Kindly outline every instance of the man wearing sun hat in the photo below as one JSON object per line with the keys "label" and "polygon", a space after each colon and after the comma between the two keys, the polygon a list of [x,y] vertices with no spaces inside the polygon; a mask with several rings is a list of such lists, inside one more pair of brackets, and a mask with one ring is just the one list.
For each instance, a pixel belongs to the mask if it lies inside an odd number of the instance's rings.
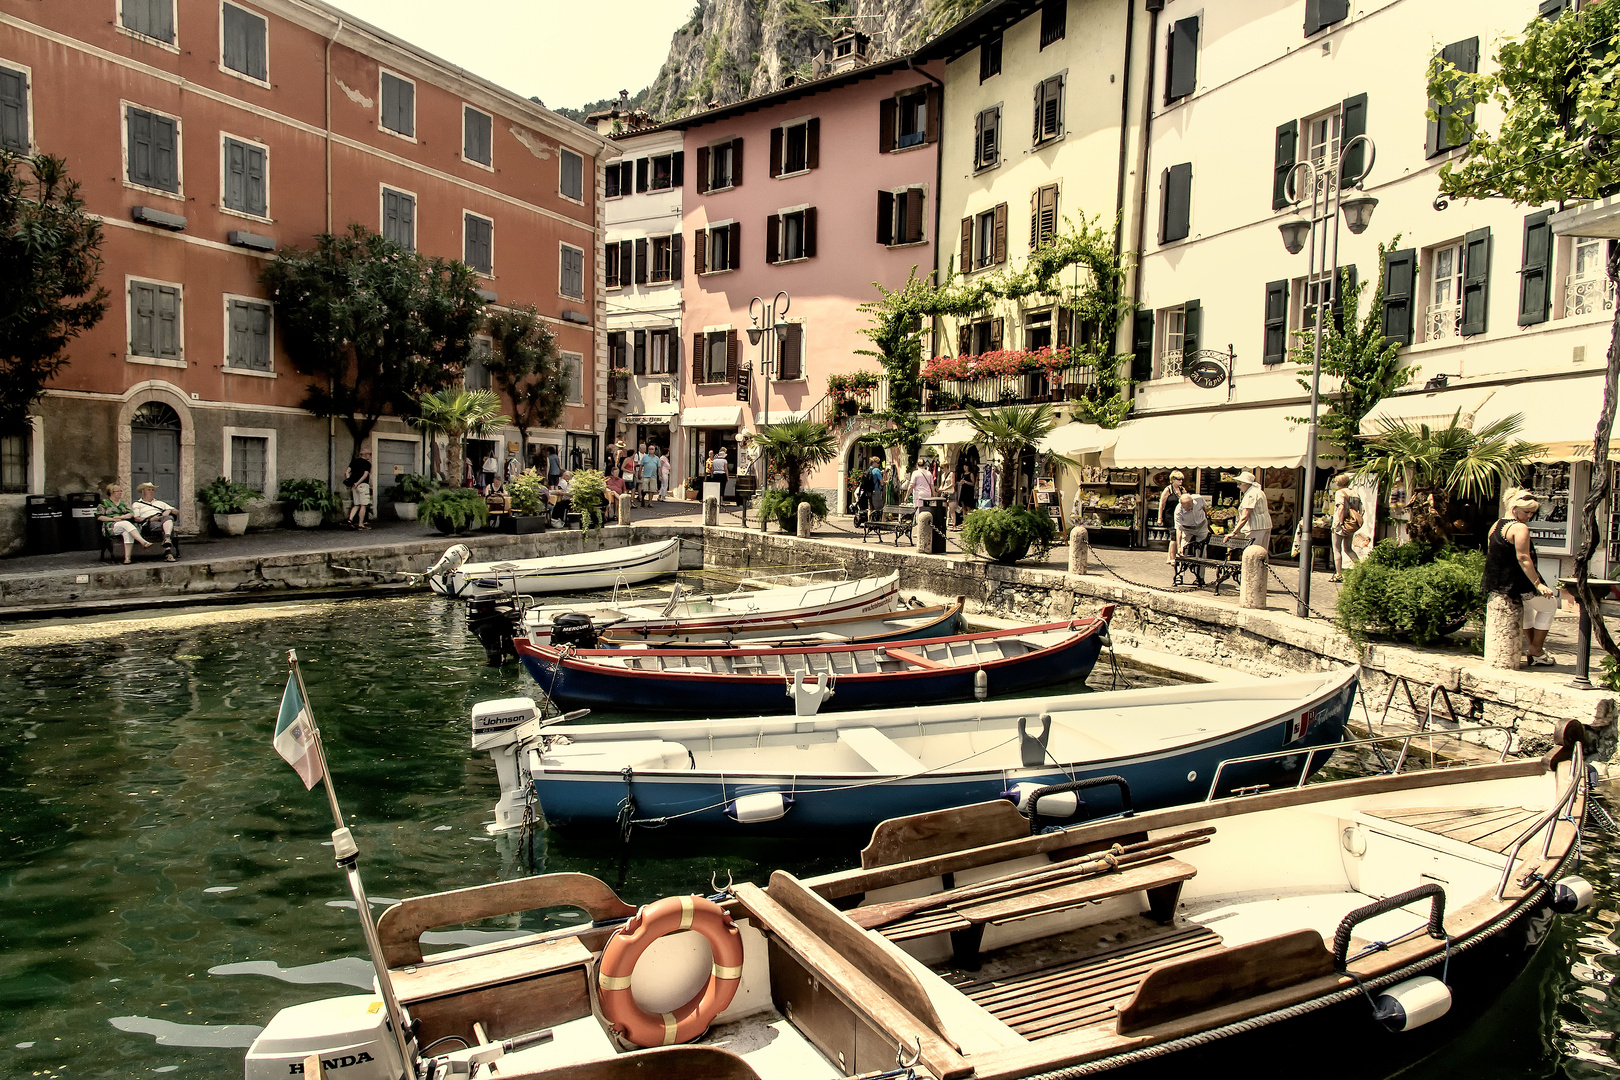
{"label": "man wearing sun hat", "polygon": [[1269,552],[1270,536],[1272,529],[1272,521],[1264,492],[1257,482],[1253,471],[1244,470],[1235,480],[1241,491],[1238,514],[1234,527],[1234,535],[1249,537],[1251,545],[1257,545]]}
{"label": "man wearing sun hat", "polygon": [[176,561],[172,538],[174,526],[178,513],[176,508],[157,498],[155,484],[146,482],[137,486],[137,497],[131,508],[131,517],[143,531],[161,530],[167,561]]}

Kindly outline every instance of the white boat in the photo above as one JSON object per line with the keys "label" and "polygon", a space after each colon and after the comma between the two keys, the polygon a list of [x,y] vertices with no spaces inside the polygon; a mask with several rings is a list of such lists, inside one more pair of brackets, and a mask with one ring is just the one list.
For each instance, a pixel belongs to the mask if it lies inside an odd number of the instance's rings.
{"label": "white boat", "polygon": [[894,611],[899,597],[898,572],[879,578],[865,578],[754,591],[740,590],[721,594],[684,595],[678,586],[669,596],[641,603],[584,605],[572,604],[530,609],[523,617],[523,631],[534,644],[550,644],[554,620],[565,615],[578,616],[592,634],[610,624],[622,632],[640,629],[722,633],[738,628],[796,618],[867,615]]}
{"label": "white boat", "polygon": [[453,598],[471,599],[483,596],[514,593],[539,594],[593,590],[621,584],[635,584],[678,571],[681,539],[674,538],[653,543],[539,558],[456,564],[453,559],[442,569],[428,574],[426,581],[434,591]]}

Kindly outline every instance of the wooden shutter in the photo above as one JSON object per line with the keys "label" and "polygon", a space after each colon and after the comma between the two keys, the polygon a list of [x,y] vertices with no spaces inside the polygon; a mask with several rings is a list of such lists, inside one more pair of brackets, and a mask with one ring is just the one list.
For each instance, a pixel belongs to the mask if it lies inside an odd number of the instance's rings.
{"label": "wooden shutter", "polygon": [[131,107],[126,109],[127,178],[132,183],[155,187],[153,171],[152,126],[153,114]]}
{"label": "wooden shutter", "polygon": [[269,370],[271,366],[270,349],[270,309],[267,305],[248,304],[250,337],[249,364],[257,370]]}
{"label": "wooden shutter", "polygon": [[172,287],[160,286],[155,289],[156,311],[156,323],[154,331],[155,355],[170,358],[177,358],[180,350],[179,319],[179,291]]}
{"label": "wooden shutter", "polygon": [[671,187],[680,189],[684,184],[684,151],[677,151],[672,154],[671,173]]}
{"label": "wooden shutter", "polygon": [[774,127],[770,130],[769,167],[769,175],[773,178],[779,177],[783,170],[784,138],[784,130],[780,127]]}
{"label": "wooden shutter", "polygon": [[700,332],[694,332],[692,337],[694,364],[694,383],[705,381],[706,361],[704,350],[704,334]]}
{"label": "wooden shutter", "polygon": [[224,204],[226,208],[246,212],[248,200],[246,190],[247,175],[246,145],[235,140],[227,139],[225,143],[225,158],[224,167],[225,177]]}
{"label": "wooden shutter", "polygon": [[678,331],[672,330],[667,331],[667,350],[666,371],[672,377],[678,377],[679,371],[679,348],[681,341]]}
{"label": "wooden shutter", "polygon": [[1283,362],[1287,356],[1287,335],[1289,282],[1284,279],[1266,284],[1264,311],[1263,347],[1263,363],[1269,365]]}
{"label": "wooden shutter", "polygon": [[1149,381],[1152,377],[1152,359],[1154,336],[1154,313],[1150,310],[1135,311],[1133,316],[1132,339],[1133,354],[1131,372],[1131,379],[1138,382]]}
{"label": "wooden shutter", "polygon": [[891,192],[881,190],[878,194],[877,207],[877,222],[876,239],[879,244],[892,245],[895,241],[893,234],[894,200],[896,196]]}
{"label": "wooden shutter", "polygon": [[1188,300],[1184,306],[1184,315],[1183,352],[1184,362],[1200,349],[1202,313],[1200,300]]}
{"label": "wooden shutter", "polygon": [[921,188],[912,188],[905,193],[906,204],[905,206],[906,230],[905,243],[919,243],[925,238],[924,227],[925,193]]}
{"label": "wooden shutter", "polygon": [[481,272],[488,273],[492,271],[492,223],[474,215],[464,215],[465,251],[465,260],[468,265]]}
{"label": "wooden shutter", "polygon": [[632,364],[632,373],[636,375],[646,375],[647,339],[647,330],[637,328],[634,332],[634,340]]}
{"label": "wooden shutter", "polygon": [[639,285],[648,283],[648,242],[646,238],[639,238],[634,241],[634,282]]}
{"label": "wooden shutter", "polygon": [[729,261],[724,269],[737,269],[741,267],[740,251],[740,222],[733,221],[728,227],[729,233],[728,257]]}
{"label": "wooden shutter", "polygon": [[972,355],[973,345],[973,326],[969,323],[962,323],[958,329],[958,356],[965,356]]}
{"label": "wooden shutter", "polygon": [[778,380],[791,381],[802,378],[801,347],[802,328],[801,324],[790,324],[781,334],[781,352],[777,375]]}
{"label": "wooden shutter", "polygon": [[1190,234],[1190,187],[1192,168],[1190,162],[1164,169],[1161,190],[1161,223],[1160,242],[1165,243],[1184,239]]}
{"label": "wooden shutter", "polygon": [[[262,81],[267,75],[265,48],[266,22],[257,15],[233,4],[223,4],[222,9],[222,59],[226,68]],[[158,7],[169,8],[168,0],[161,0]]]}
{"label": "wooden shutter", "polygon": [[245,149],[245,188],[247,212],[262,216],[267,213],[267,186],[265,165],[266,153],[262,147],[247,145]]}
{"label": "wooden shutter", "polygon": [[1007,258],[1007,236],[1008,204],[1000,203],[993,209],[993,249],[991,262],[997,265],[1004,264]]}
{"label": "wooden shutter", "polygon": [[960,222],[959,267],[960,271],[965,273],[973,268],[975,264],[973,259],[974,217],[963,217]]}
{"label": "wooden shutter", "polygon": [[707,193],[710,189],[710,151],[708,147],[700,147],[697,151],[697,190],[699,194]]}
{"label": "wooden shutter", "polygon": [[1067,346],[1070,342],[1071,312],[1058,305],[1053,310],[1053,316],[1055,339],[1056,344],[1059,348]]}
{"label": "wooden shutter", "polygon": [[819,118],[813,117],[807,121],[806,140],[806,168],[814,169],[819,167]]}
{"label": "wooden shutter", "polygon": [[156,285],[142,282],[132,282],[130,286],[130,352],[137,355],[156,356]]}
{"label": "wooden shutter", "polygon": [[[487,165],[492,162],[491,148],[492,122],[490,117],[472,107],[464,105],[463,113],[464,125],[464,155],[471,160]],[[613,179],[617,182],[617,163],[609,168]]]}
{"label": "wooden shutter", "polygon": [[1338,267],[1330,297],[1330,308],[1335,328],[1342,333],[1345,328],[1345,304],[1347,295],[1356,286],[1358,278],[1357,266],[1353,265]]}
{"label": "wooden shutter", "polygon": [[682,281],[683,271],[683,236],[677,232],[670,237],[670,281]]}
{"label": "wooden shutter", "polygon": [[250,367],[249,357],[251,350],[250,340],[251,336],[247,304],[232,299],[228,304],[228,318],[229,338],[227,344],[227,356],[230,366]]}
{"label": "wooden shutter", "polygon": [[1542,17],[1550,19],[1557,19],[1565,9],[1570,0],[1539,0],[1538,7],[1538,14]]}
{"label": "wooden shutter", "polygon": [[694,232],[694,247],[693,258],[695,274],[702,274],[707,272],[706,260],[707,254],[706,231],[701,229]]}
{"label": "wooden shutter", "polygon": [[1349,9],[1349,0],[1307,0],[1304,33],[1308,37],[1328,26],[1341,21],[1348,17]]}
{"label": "wooden shutter", "polygon": [[1350,146],[1351,140],[1367,133],[1367,94],[1363,93],[1344,100],[1341,107],[1341,147],[1346,148],[1340,152],[1340,183],[1347,187],[1354,182],[1365,169],[1365,144]]}
{"label": "wooden shutter", "polygon": [[739,370],[739,343],[736,329],[726,330],[726,380],[730,382],[737,382]]}
{"label": "wooden shutter", "polygon": [[731,187],[740,186],[743,182],[743,137],[737,137],[732,140],[731,163]]}
{"label": "wooden shutter", "polygon": [[18,70],[0,67],[0,147],[25,154],[30,147],[27,100],[28,87],[25,74]]}
{"label": "wooden shutter", "polygon": [[942,125],[942,102],[941,87],[931,83],[926,89],[925,125],[924,144],[937,143]]}
{"label": "wooden shutter", "polygon": [[[618,242],[609,242],[604,249],[604,287],[610,289],[619,287],[620,263]],[[612,333],[609,338],[611,348]]]}
{"label": "wooden shutter", "polygon": [[1033,128],[1032,137],[1032,143],[1037,144],[1041,142],[1043,129],[1042,125],[1043,107],[1046,83],[1044,81],[1036,84],[1034,92]]}
{"label": "wooden shutter", "polygon": [[880,137],[880,152],[886,153],[893,151],[896,147],[896,125],[898,105],[897,97],[883,98],[879,103],[880,115],[879,131]]}
{"label": "wooden shutter", "polygon": [[1196,90],[1196,66],[1199,29],[1199,18],[1195,16],[1175,22],[1169,32],[1167,47],[1165,104],[1191,95]]}
{"label": "wooden shutter", "polygon": [[619,268],[618,273],[620,286],[627,286],[632,283],[633,271],[633,251],[632,240],[619,241]]}
{"label": "wooden shutter", "polygon": [[1465,236],[1461,334],[1465,336],[1482,334],[1486,331],[1490,248],[1490,231],[1488,227],[1468,232]]}
{"label": "wooden shutter", "polygon": [[804,212],[803,241],[803,248],[805,257],[814,257],[816,253],[817,221],[817,208],[812,206],[807,208]]}
{"label": "wooden shutter", "polygon": [[382,231],[385,239],[398,243],[401,242],[400,208],[402,197],[398,192],[384,188],[383,195]]}
{"label": "wooden shutter", "polygon": [[1413,340],[1417,255],[1416,248],[1386,252],[1384,268],[1382,331],[1385,338],[1409,347]]}
{"label": "wooden shutter", "polygon": [[1300,124],[1296,118],[1277,127],[1276,132],[1272,206],[1274,210],[1287,208],[1291,204],[1287,194],[1288,179],[1297,160],[1298,129]]}
{"label": "wooden shutter", "polygon": [[639,193],[645,193],[648,189],[649,159],[644,157],[635,160],[635,190]]}
{"label": "wooden shutter", "polygon": [[414,216],[415,202],[414,197],[400,193],[398,197],[398,208],[401,233],[401,243],[409,250],[415,250]]}
{"label": "wooden shutter", "polygon": [[1058,209],[1058,186],[1054,184],[1042,187],[1038,192],[1039,203],[1038,208],[1038,230],[1039,234],[1038,245],[1043,245],[1050,242],[1055,238]]}
{"label": "wooden shutter", "polygon": [[1005,326],[1005,320],[1001,318],[990,319],[990,338],[988,351],[999,351],[1003,349],[1005,340],[1004,334]]}
{"label": "wooden shutter", "polygon": [[[1466,122],[1472,122],[1474,109],[1472,103],[1468,103],[1465,110],[1460,110],[1457,102],[1442,107],[1431,98],[1428,106],[1437,113],[1436,119],[1427,121],[1426,153],[1429,158],[1461,145],[1463,141],[1453,141],[1448,133],[1450,116],[1461,114],[1466,115]],[[1440,58],[1450,63],[1460,72],[1473,73],[1477,71],[1479,39],[1475,37],[1446,46],[1442,50]],[[1455,80],[1451,80],[1451,85],[1455,90]]]}
{"label": "wooden shutter", "polygon": [[780,235],[782,219],[780,215],[773,214],[767,216],[765,229],[766,237],[766,264],[776,264],[780,259]]}

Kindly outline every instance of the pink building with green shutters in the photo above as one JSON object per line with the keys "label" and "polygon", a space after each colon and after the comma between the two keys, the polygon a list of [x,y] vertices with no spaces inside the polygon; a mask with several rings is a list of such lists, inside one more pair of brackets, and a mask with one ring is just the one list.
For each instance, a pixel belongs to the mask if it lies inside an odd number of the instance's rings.
{"label": "pink building with green shutters", "polygon": [[[856,354],[871,343],[859,332],[869,322],[858,306],[879,296],[873,282],[898,289],[914,265],[924,275],[933,269],[942,88],[931,68],[901,58],[853,68],[663,125],[683,133],[682,241],[687,264],[682,279],[680,415],[673,432],[675,470],[682,479],[700,471],[708,453],[724,446],[733,464],[741,434],[794,416],[832,420],[826,400],[828,375],[875,369],[874,359]],[[841,460],[807,479],[807,487],[825,492],[832,507],[855,440],[874,425],[857,418],[840,426]],[[750,304],[755,296],[770,304],[780,291],[790,297],[785,313],[778,307],[776,341],[749,342]]]}

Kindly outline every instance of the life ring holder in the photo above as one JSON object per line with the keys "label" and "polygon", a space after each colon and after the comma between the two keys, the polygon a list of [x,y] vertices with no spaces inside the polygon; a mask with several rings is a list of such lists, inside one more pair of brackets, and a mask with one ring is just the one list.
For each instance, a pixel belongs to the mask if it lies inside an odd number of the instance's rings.
{"label": "life ring holder", "polygon": [[[742,975],[743,953],[742,939],[730,916],[712,901],[698,896],[666,897],[642,908],[614,933],[605,946],[598,969],[598,995],[602,1012],[616,1034],[639,1048],[684,1044],[698,1038],[733,1000]],[[671,1013],[653,1014],[637,1005],[631,993],[631,974],[649,945],[663,936],[685,930],[698,931],[709,943],[713,957],[712,973],[702,989],[691,999]]]}

